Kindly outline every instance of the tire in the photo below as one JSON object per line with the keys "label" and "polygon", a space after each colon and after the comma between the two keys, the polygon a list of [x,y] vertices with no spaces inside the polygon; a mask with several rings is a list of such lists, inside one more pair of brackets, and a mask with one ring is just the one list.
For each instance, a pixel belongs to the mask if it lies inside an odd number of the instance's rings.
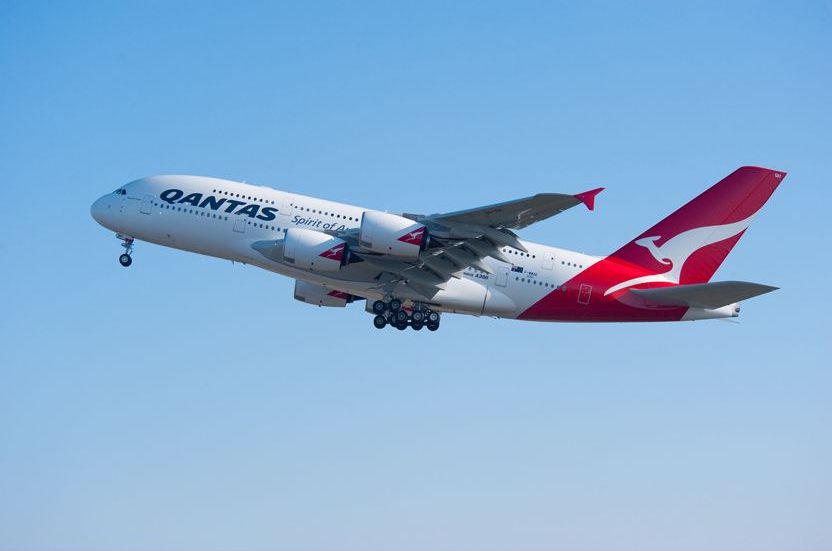
{"label": "tire", "polygon": [[406,324],[408,319],[408,316],[406,311],[402,310],[397,310],[395,313],[395,318],[397,322],[397,323],[402,324],[402,323]]}
{"label": "tire", "polygon": [[413,330],[419,331],[420,330],[423,328],[423,324],[419,322],[414,322],[411,326]]}
{"label": "tire", "polygon": [[414,311],[411,316],[412,321],[415,323],[422,323],[424,320],[425,316],[423,312],[419,311]]}
{"label": "tire", "polygon": [[383,314],[386,310],[388,305],[381,300],[377,300],[373,303],[372,308],[373,312],[378,315]]}
{"label": "tire", "polygon": [[119,260],[120,264],[124,267],[129,267],[132,263],[132,259],[130,255],[125,253],[121,255],[120,254]]}
{"label": "tire", "polygon": [[440,318],[440,317],[439,313],[435,312],[431,312],[427,314],[427,319],[429,323],[435,323],[438,325]]}
{"label": "tire", "polygon": [[426,325],[429,331],[435,331],[439,328],[439,324],[437,323],[430,322]]}
{"label": "tire", "polygon": [[389,304],[389,306],[390,310],[395,312],[396,311],[400,310],[400,309],[402,305],[401,300],[397,299],[392,299]]}
{"label": "tire", "polygon": [[406,330],[408,326],[407,325],[406,323],[398,323],[395,327],[399,330],[401,331]]}
{"label": "tire", "polygon": [[373,322],[374,326],[378,329],[383,329],[387,324],[387,320],[383,317],[385,316],[377,315],[374,318]]}

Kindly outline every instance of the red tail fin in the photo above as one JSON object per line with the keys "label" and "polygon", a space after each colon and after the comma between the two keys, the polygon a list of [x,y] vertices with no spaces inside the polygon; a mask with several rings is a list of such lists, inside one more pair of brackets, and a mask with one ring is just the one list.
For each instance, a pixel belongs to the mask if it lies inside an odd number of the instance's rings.
{"label": "red tail fin", "polygon": [[753,217],[766,202],[785,176],[784,172],[757,167],[742,167],[731,174],[615,252],[610,257],[643,267],[653,273],[666,273],[667,279],[683,284],[708,282],[747,228]]}

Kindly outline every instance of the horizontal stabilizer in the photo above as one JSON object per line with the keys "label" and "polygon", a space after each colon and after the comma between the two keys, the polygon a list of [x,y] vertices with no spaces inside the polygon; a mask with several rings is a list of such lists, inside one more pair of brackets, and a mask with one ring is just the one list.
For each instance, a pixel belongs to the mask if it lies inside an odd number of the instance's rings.
{"label": "horizontal stabilizer", "polygon": [[630,292],[642,298],[659,304],[714,309],[755,297],[779,289],[775,287],[749,282],[731,281],[692,284],[646,289],[631,289]]}

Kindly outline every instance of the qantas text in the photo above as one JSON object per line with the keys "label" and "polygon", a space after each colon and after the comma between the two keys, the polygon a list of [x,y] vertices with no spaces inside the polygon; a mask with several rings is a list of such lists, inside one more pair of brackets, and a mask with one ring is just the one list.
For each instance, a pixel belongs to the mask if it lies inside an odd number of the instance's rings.
{"label": "qantas text", "polygon": [[218,198],[212,195],[205,196],[201,193],[193,193],[186,195],[182,190],[176,189],[168,189],[160,194],[160,199],[170,204],[178,203],[181,204],[189,204],[196,207],[206,208],[207,207],[213,210],[219,210],[222,208],[224,212],[245,215],[265,221],[270,221],[275,219],[278,209],[271,207],[262,207],[261,205],[222,197]]}

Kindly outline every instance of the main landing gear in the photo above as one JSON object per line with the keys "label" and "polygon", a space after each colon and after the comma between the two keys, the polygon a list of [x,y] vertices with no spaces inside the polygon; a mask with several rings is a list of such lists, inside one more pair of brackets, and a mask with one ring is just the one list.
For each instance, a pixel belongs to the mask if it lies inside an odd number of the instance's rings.
{"label": "main landing gear", "polygon": [[132,263],[132,259],[131,255],[134,238],[118,234],[117,236],[122,242],[121,246],[125,249],[125,252],[119,256],[119,263],[124,267],[129,267]]}
{"label": "main landing gear", "polygon": [[410,312],[402,308],[402,302],[398,299],[392,299],[388,302],[378,300],[373,303],[372,310],[375,315],[373,323],[376,328],[383,329],[388,325],[402,331],[410,327],[417,331],[425,327],[430,331],[436,331],[440,324],[440,314],[418,303],[415,304]]}

